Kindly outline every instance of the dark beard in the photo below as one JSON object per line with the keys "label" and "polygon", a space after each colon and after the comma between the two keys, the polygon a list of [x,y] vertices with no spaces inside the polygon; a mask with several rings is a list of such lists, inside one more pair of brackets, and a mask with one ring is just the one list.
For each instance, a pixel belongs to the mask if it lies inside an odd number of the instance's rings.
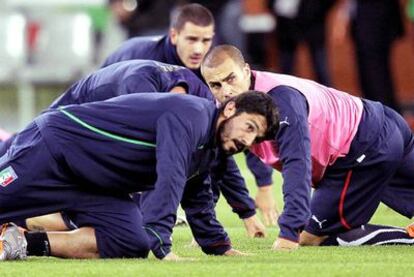
{"label": "dark beard", "polygon": [[243,151],[246,149],[245,145],[244,145],[238,141],[234,141],[236,148],[235,150],[226,150],[223,148],[223,144],[222,140],[221,135],[224,131],[226,127],[230,122],[236,115],[234,115],[222,121],[218,127],[216,136],[216,140],[220,150],[220,153],[226,156],[230,156]]}
{"label": "dark beard", "polygon": [[223,148],[223,144],[221,136],[222,132],[223,133],[225,126],[228,122],[229,119],[224,119],[220,124],[217,129],[216,135],[216,139],[217,143],[220,153],[220,155],[225,156],[229,156],[233,154],[231,153],[230,153]]}

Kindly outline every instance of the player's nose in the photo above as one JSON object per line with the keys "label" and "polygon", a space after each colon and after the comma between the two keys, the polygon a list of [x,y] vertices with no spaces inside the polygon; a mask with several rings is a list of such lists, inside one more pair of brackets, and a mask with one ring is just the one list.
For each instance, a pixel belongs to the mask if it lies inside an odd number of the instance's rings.
{"label": "player's nose", "polygon": [[230,86],[224,83],[223,85],[222,83],[222,92],[225,98],[227,99],[233,97],[234,95],[233,91]]}
{"label": "player's nose", "polygon": [[256,136],[257,136],[255,132],[254,133],[252,132],[247,132],[249,133],[245,133],[243,140],[243,144],[244,143],[246,147],[250,147],[254,142],[256,138]]}
{"label": "player's nose", "polygon": [[204,46],[202,42],[196,42],[193,47],[193,51],[195,55],[196,54],[201,55],[202,54],[204,50]]}

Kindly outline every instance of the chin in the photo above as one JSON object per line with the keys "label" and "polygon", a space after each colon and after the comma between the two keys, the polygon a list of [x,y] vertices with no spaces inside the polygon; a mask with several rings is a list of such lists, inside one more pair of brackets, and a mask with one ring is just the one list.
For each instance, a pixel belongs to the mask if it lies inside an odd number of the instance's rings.
{"label": "chin", "polygon": [[194,70],[199,69],[201,66],[201,61],[200,63],[196,63],[188,62],[186,65],[187,68]]}
{"label": "chin", "polygon": [[193,65],[193,64],[189,66],[186,67],[192,70],[198,70],[200,67],[200,65]]}

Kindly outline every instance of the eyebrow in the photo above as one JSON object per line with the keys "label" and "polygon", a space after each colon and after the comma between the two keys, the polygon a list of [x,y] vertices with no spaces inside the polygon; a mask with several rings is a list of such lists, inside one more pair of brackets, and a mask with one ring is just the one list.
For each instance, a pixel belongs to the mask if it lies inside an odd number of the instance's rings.
{"label": "eyebrow", "polygon": [[209,85],[212,86],[216,85],[219,86],[221,85],[220,82],[209,82]]}
{"label": "eyebrow", "polygon": [[231,78],[234,73],[235,72],[231,72],[231,73],[226,76],[226,77],[221,80],[217,81],[209,82],[210,85],[220,85],[222,81],[223,82],[227,81],[230,77]]}
{"label": "eyebrow", "polygon": [[[257,123],[256,122],[256,121],[251,120],[253,124],[254,124],[257,129],[257,131],[260,131],[260,129]],[[266,132],[265,130],[264,135]]]}
{"label": "eyebrow", "polygon": [[253,120],[248,120],[250,123],[254,125],[257,131],[259,131],[260,130],[258,124]]}
{"label": "eyebrow", "polygon": [[185,36],[188,39],[203,40],[211,40],[214,38],[211,36],[207,36],[209,37],[203,36],[201,37],[197,35],[191,34],[189,34]]}
{"label": "eyebrow", "polygon": [[234,72],[232,72],[224,78],[221,80],[224,82],[231,78],[234,74]]}
{"label": "eyebrow", "polygon": [[195,40],[199,40],[198,36],[191,35],[187,35],[186,38],[189,39]]}

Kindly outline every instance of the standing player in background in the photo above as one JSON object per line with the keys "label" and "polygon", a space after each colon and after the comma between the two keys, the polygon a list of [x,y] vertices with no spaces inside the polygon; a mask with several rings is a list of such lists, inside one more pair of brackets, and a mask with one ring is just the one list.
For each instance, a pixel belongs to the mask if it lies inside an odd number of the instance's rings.
{"label": "standing player in background", "polygon": [[268,0],[270,8],[275,14],[277,23],[276,34],[278,53],[280,64],[279,64],[281,73],[286,74],[294,75],[296,58],[299,46],[302,41],[305,44],[310,53],[315,78],[318,82],[328,86],[332,83],[329,69],[326,28],[326,24],[329,12],[337,0],[301,0],[297,1],[287,0]]}
{"label": "standing player in background", "polygon": [[[414,244],[414,239],[403,228],[367,224],[382,200],[399,213],[411,219],[414,215],[414,137],[406,122],[393,110],[379,103],[355,97],[343,92],[324,86],[312,81],[291,76],[250,70],[239,50],[233,46],[223,45],[215,48],[207,55],[202,65],[202,73],[216,98],[222,101],[239,94],[248,89],[268,92],[279,111],[281,120],[278,133],[273,140],[254,145],[251,150],[265,162],[282,172],[283,180],[284,210],[279,218],[280,234],[274,245],[274,249],[295,249],[299,244],[308,245]],[[310,191],[311,185],[315,190],[311,199]]]}
{"label": "standing player in background", "polygon": [[[220,155],[231,155],[241,151],[253,143],[273,136],[278,129],[278,116],[270,98],[263,93],[251,92],[234,98],[219,109],[210,101],[192,96],[173,94],[150,93],[124,95],[103,101],[67,106],[45,112],[34,120],[27,128],[18,134],[8,152],[0,159],[0,224],[27,217],[62,211],[70,213],[80,228],[71,232],[28,232],[24,234],[13,225],[6,224],[0,227],[0,260],[26,258],[26,250],[31,255],[48,255],[73,258],[93,258],[146,257],[150,248],[158,259],[176,259],[171,250],[171,235],[179,202],[184,199],[183,206],[195,219],[190,225],[195,237],[205,253],[219,255],[242,255],[239,251],[232,249],[229,238],[215,216],[210,185],[205,182],[212,162]],[[150,208],[156,220],[143,224],[139,208],[130,198],[130,193],[155,189],[162,188],[159,195]]]}
{"label": "standing player in background", "polygon": [[[129,60],[110,65],[95,72],[75,83],[55,101],[51,105],[48,109],[55,109],[61,106],[101,101],[122,95],[146,92],[170,92],[186,93],[213,101],[214,98],[209,89],[194,73],[184,67],[166,64],[150,60]],[[251,237],[260,237],[265,235],[265,228],[255,215],[255,208],[254,201],[250,197],[244,181],[233,158],[229,157],[221,165],[218,160],[211,171],[213,182],[222,183],[221,190],[234,211],[243,220],[247,233]],[[48,230],[65,229],[73,226],[70,222],[70,217],[63,213],[64,223],[59,215],[53,215],[27,219],[23,222],[18,222],[20,226],[25,226],[29,229],[35,229],[41,227]],[[4,154],[13,140],[11,139],[5,143],[0,155]],[[153,214],[144,212],[144,224]],[[220,170],[223,165],[227,170]]]}
{"label": "standing player in background", "polygon": [[404,35],[404,28],[403,17],[401,12],[400,1],[392,0],[378,0],[374,1],[362,0],[339,0],[339,14],[335,17],[334,28],[334,39],[339,43],[343,43],[349,27],[351,33],[351,37],[354,44],[357,69],[360,87],[364,97],[371,100],[378,101],[394,109],[401,113],[401,109],[396,92],[392,69],[392,51],[396,41]]}
{"label": "standing player in background", "polygon": [[[181,7],[176,10],[172,17],[169,34],[161,37],[138,37],[130,39],[125,42],[113,53],[107,58],[102,67],[118,62],[126,60],[139,59],[148,59],[176,65],[184,66],[190,69],[201,79],[200,66],[203,59],[211,47],[214,35],[214,19],[210,11],[201,5],[197,4],[189,4]],[[272,176],[272,169],[264,164],[252,154],[247,151],[247,165],[252,172],[256,180],[258,187],[258,191],[256,197],[256,205],[262,213],[266,225],[275,225],[278,215],[275,201],[271,192]]]}

